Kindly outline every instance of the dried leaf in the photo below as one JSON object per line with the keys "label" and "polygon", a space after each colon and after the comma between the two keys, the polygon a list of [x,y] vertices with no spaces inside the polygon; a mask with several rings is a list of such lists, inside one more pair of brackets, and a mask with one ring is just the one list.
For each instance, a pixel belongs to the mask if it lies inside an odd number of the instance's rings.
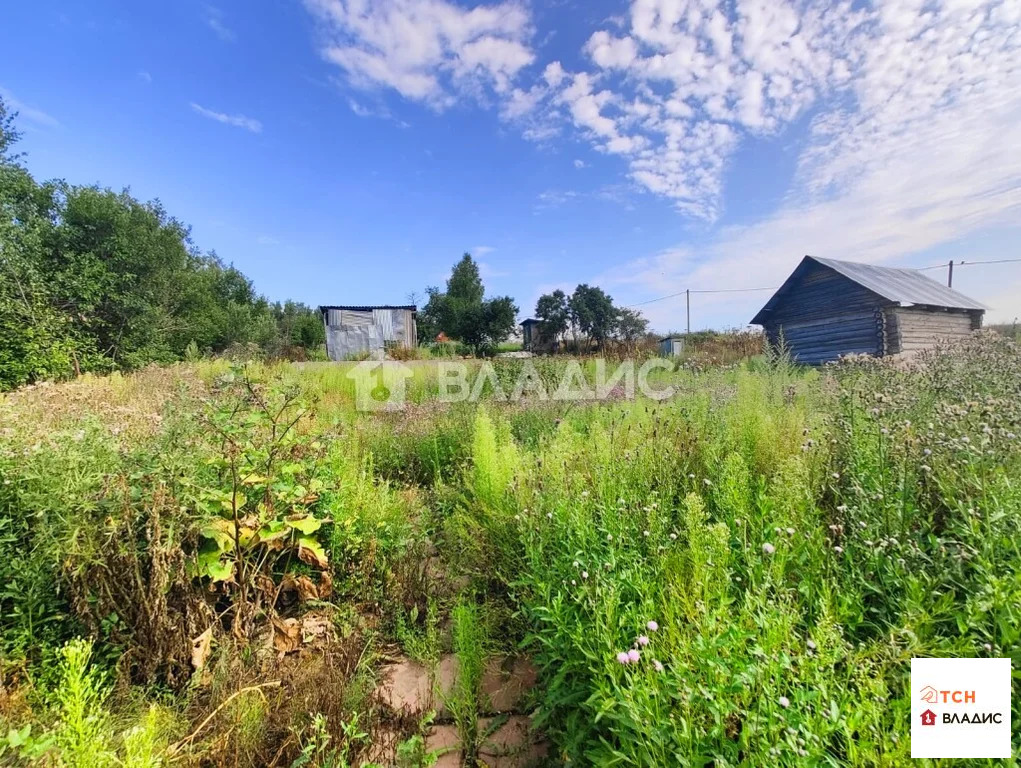
{"label": "dried leaf", "polygon": [[315,584],[308,576],[302,575],[296,579],[295,584],[299,597],[302,602],[319,598],[319,590]]}
{"label": "dried leaf", "polygon": [[318,589],[319,599],[326,599],[333,595],[333,586],[332,577],[328,571],[323,571],[320,576],[320,579]]}
{"label": "dried leaf", "polygon": [[298,539],[298,553],[300,559],[310,565],[324,569],[329,566],[328,559],[325,551],[322,545],[312,537],[303,536]]}
{"label": "dried leaf", "polygon": [[333,625],[329,618],[322,615],[312,614],[308,614],[303,617],[301,622],[302,640],[306,643],[310,643],[316,640],[328,638],[333,630]]}
{"label": "dried leaf", "polygon": [[193,640],[191,660],[193,666],[195,670],[201,670],[205,665],[211,653],[211,646],[213,635],[213,627],[211,626]]}
{"label": "dried leaf", "polygon": [[[272,578],[264,574],[261,574],[256,577],[256,586],[261,593],[268,599],[271,599],[276,594],[277,588]],[[289,574],[284,579],[285,583]],[[293,588],[293,583],[290,588]]]}
{"label": "dried leaf", "polygon": [[275,617],[271,619],[274,628],[273,637],[273,644],[275,649],[282,654],[292,652],[298,649],[301,643],[301,624],[297,619],[291,618],[282,620]]}

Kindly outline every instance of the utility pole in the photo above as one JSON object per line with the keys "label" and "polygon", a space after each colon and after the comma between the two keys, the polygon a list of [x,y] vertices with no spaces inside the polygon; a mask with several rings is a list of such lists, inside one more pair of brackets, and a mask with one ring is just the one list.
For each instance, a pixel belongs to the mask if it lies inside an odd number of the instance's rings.
{"label": "utility pole", "polygon": [[686,297],[687,328],[686,335],[690,335],[690,289],[686,289],[685,293]]}
{"label": "utility pole", "polygon": [[953,270],[954,264],[953,260],[950,260],[948,266],[948,288],[952,286],[953,274]]}

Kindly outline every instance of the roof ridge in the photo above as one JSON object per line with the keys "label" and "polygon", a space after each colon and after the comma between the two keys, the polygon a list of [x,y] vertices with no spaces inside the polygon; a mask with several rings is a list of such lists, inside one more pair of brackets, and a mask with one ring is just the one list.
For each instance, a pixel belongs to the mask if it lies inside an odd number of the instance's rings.
{"label": "roof ridge", "polygon": [[789,292],[797,278],[803,273],[808,265],[814,264],[834,272],[884,300],[899,306],[926,306],[969,311],[983,311],[988,308],[981,303],[925,275],[917,269],[902,267],[889,267],[861,262],[856,262],[806,255],[751,321],[758,325]]}

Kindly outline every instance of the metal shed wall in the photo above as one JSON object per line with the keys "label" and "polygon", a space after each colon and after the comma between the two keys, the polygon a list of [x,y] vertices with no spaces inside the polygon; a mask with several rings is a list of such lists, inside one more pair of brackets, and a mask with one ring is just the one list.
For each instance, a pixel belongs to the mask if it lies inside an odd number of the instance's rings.
{"label": "metal shed wall", "polygon": [[678,357],[683,354],[685,346],[685,341],[681,338],[671,337],[660,340],[660,356],[665,358],[674,357]]}
{"label": "metal shed wall", "polygon": [[382,357],[390,346],[409,348],[417,346],[417,328],[414,309],[406,307],[322,307],[325,326],[328,356],[331,360],[342,361],[366,355]]}
{"label": "metal shed wall", "polygon": [[525,320],[520,324],[522,336],[522,348],[526,351],[538,351],[544,348],[546,342],[542,337],[540,329],[540,322],[530,318]]}

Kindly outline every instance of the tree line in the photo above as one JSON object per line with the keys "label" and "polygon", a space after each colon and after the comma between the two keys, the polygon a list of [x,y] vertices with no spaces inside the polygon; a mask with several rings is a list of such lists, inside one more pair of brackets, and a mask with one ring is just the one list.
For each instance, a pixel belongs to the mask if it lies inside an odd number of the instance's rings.
{"label": "tree line", "polygon": [[535,312],[539,330],[540,346],[551,349],[558,349],[562,342],[570,341],[577,351],[583,351],[594,346],[602,350],[611,339],[630,347],[645,339],[648,333],[648,321],[636,310],[615,305],[613,298],[600,288],[580,283],[569,297],[562,289],[543,295],[538,299]]}
{"label": "tree line", "polygon": [[[458,341],[472,354],[491,354],[515,330],[518,308],[510,296],[485,298],[485,291],[477,264],[468,252],[453,268],[444,293],[436,287],[427,288],[427,304],[418,315],[419,343],[426,343],[445,338]],[[541,296],[534,312],[539,323],[539,342],[535,351],[558,351],[571,345],[575,351],[583,352],[593,348],[603,349],[610,340],[632,347],[648,336],[648,321],[636,310],[615,305],[613,298],[599,287],[580,284],[570,296],[560,289]]]}
{"label": "tree line", "polygon": [[39,182],[28,172],[14,148],[20,136],[14,121],[16,114],[0,98],[0,391],[40,380],[64,378],[79,373],[134,369],[152,363],[168,363],[193,355],[221,353],[239,345],[271,355],[303,357],[316,353],[325,340],[319,312],[298,302],[272,303],[256,292],[250,279],[211,252],[203,253],[191,242],[189,228],[168,214],[159,201],[141,202],[128,192],[69,184],[60,180]]}
{"label": "tree line", "polygon": [[419,343],[431,342],[444,337],[460,342],[474,355],[489,355],[515,330],[518,308],[510,296],[485,298],[485,292],[478,266],[469,253],[465,253],[453,268],[444,293],[434,286],[426,289],[427,303],[417,316]]}
{"label": "tree line", "polygon": [[[295,301],[274,303],[257,293],[249,277],[211,252],[201,252],[191,241],[189,227],[169,215],[158,200],[142,202],[126,191],[117,192],[94,185],[74,185],[61,180],[37,181],[14,148],[19,138],[14,114],[0,97],[0,391],[47,379],[60,379],[87,372],[105,373],[221,353],[306,359],[321,355],[326,336],[318,311]],[[510,296],[486,297],[477,262],[467,252],[454,267],[444,291],[431,286],[418,317],[419,341],[433,342],[439,334],[461,343],[470,354],[490,354],[515,331],[518,308]],[[601,288],[580,284],[570,297],[558,290],[541,297],[536,308],[541,337],[551,351],[570,335],[577,350],[603,346],[610,339],[631,343],[646,335],[647,323],[638,312],[617,306]]]}

